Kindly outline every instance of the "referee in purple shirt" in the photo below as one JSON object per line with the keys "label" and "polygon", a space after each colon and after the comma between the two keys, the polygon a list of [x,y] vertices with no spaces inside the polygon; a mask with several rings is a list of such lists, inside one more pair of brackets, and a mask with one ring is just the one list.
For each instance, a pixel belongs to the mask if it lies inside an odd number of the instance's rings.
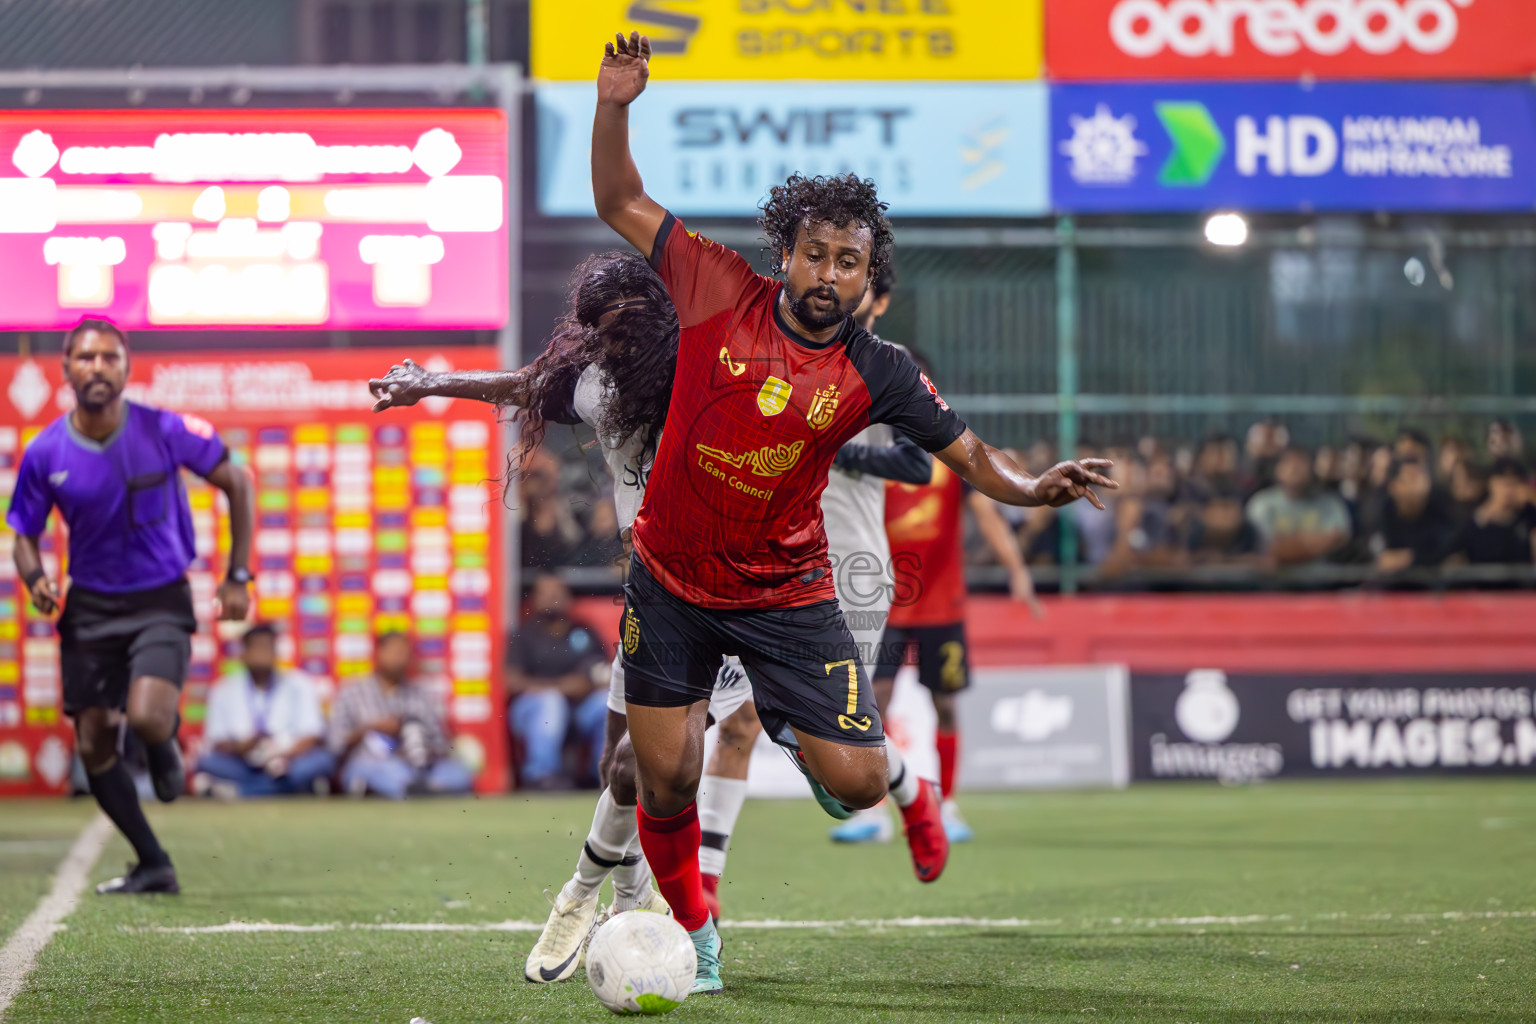
{"label": "referee in purple shirt", "polygon": [[70,587],[59,622],[65,713],[74,719],[79,751],[93,796],[137,852],[138,861],[126,875],[97,886],[97,893],[178,893],[175,870],[145,818],[132,780],[118,755],[122,719],[144,743],[157,798],[169,803],[185,790],[185,775],[176,736],[179,700],[196,625],[187,570],[195,556],[193,522],[180,470],[186,467],[223,491],[229,499],[231,540],[230,573],[218,590],[221,619],[242,620],[248,613],[253,504],[250,476],[230,461],[228,451],[210,424],[200,419],[129,402],[122,396],[130,368],[126,335],[109,321],[85,319],[64,337],[63,370],[77,397],[77,409],[48,425],[25,450],[6,522],[16,533],[15,564],[37,610],[50,615],[59,607],[59,589],[43,567],[38,541],[55,506],[68,526]]}

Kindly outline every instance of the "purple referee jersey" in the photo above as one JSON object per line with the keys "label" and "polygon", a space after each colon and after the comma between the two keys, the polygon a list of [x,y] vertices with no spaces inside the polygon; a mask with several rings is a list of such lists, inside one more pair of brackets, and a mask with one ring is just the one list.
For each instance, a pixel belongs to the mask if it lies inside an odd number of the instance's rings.
{"label": "purple referee jersey", "polygon": [[192,516],[180,468],[205,477],[226,457],[226,448],[210,423],[198,418],[125,401],[123,424],[104,442],[95,442],[75,430],[67,413],[47,426],[25,450],[6,521],[20,535],[36,536],[44,532],[51,510],[57,505],[69,530],[69,573],[74,585],[102,593],[127,593],[163,587],[183,577],[195,556]]}

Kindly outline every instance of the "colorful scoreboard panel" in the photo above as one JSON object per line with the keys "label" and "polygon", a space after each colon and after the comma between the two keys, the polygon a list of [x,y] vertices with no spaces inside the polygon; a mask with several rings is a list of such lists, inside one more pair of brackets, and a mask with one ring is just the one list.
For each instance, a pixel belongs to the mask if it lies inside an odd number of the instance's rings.
{"label": "colorful scoreboard panel", "polygon": [[[374,636],[395,629],[414,636],[421,677],[441,696],[459,755],[474,769],[482,792],[506,788],[508,776],[500,650],[503,632],[500,564],[503,449],[493,406],[441,399],[375,416],[365,382],[409,353],[381,350],[135,356],[130,399],[204,417],[217,427],[236,460],[253,473],[256,498],[253,618],[279,624],[281,659],[313,677],[328,705],[337,688],[370,672]],[[10,559],[11,533],[0,538],[0,794],[62,792],[67,785],[73,739],[62,706],[58,645],[51,621],[32,610]],[[188,476],[198,555],[190,574],[199,621],[183,703],[183,739],[195,757],[208,690],[236,653],[241,625],[214,623],[215,590],[227,563],[227,515],[222,494]],[[55,358],[0,358],[0,496],[8,501],[26,442],[74,402]],[[494,348],[458,348],[411,354],[434,369],[495,367]],[[56,514],[44,539],[45,557],[57,573],[68,545]]]}

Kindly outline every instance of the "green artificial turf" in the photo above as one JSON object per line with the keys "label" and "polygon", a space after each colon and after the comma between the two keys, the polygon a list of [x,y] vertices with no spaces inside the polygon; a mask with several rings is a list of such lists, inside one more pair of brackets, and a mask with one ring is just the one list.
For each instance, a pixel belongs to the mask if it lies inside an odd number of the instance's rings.
{"label": "green artificial turf", "polygon": [[50,887],[52,873],[65,856],[77,835],[94,811],[94,804],[48,800],[0,801],[0,942],[20,925]]}
{"label": "green artificial turf", "polygon": [[[829,821],[807,801],[747,803],[723,885],[726,994],[688,1000],[673,1019],[792,1022],[1103,1021],[1530,1021],[1536,1017],[1536,790],[1526,780],[1452,781],[1286,783],[1258,787],[1148,786],[1117,793],[969,795],[962,800],[978,840],[955,850],[944,880],[926,887],[913,880],[903,846],[835,847],[824,838]],[[5,1023],[172,1021],[247,1022],[433,1022],[607,1020],[582,980],[536,987],[520,979],[532,932],[354,930],[346,924],[540,922],[548,911],[539,891],[567,878],[591,815],[592,796],[394,804],[342,800],[161,807],[151,813],[178,865],[185,894],[175,899],[86,899],[46,951]],[[302,933],[179,934],[146,930],[231,922],[342,925],[338,930]],[[58,825],[42,805],[0,805],[10,836],[35,818],[40,833]],[[978,918],[975,922],[902,928],[895,919],[914,916]],[[118,872],[127,852],[114,838],[94,876]],[[730,920],[832,923],[818,928],[733,927]]]}

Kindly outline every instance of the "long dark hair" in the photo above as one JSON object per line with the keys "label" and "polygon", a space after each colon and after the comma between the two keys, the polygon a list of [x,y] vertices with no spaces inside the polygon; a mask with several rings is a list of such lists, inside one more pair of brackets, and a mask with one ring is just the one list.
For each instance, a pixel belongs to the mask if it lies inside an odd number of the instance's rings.
{"label": "long dark hair", "polygon": [[[521,428],[517,462],[522,466],[542,441],[546,427],[546,410],[563,402],[587,367],[596,363],[610,392],[598,433],[600,443],[617,448],[638,434],[644,439],[643,459],[651,458],[666,418],[676,366],[679,326],[676,311],[659,277],[645,259],[635,252],[608,252],[588,257],[576,268],[569,287],[567,311],[557,320],[544,351],[526,370],[522,407],[513,414]],[[643,300],[621,310],[607,326],[599,330],[598,320],[621,300]]]}

